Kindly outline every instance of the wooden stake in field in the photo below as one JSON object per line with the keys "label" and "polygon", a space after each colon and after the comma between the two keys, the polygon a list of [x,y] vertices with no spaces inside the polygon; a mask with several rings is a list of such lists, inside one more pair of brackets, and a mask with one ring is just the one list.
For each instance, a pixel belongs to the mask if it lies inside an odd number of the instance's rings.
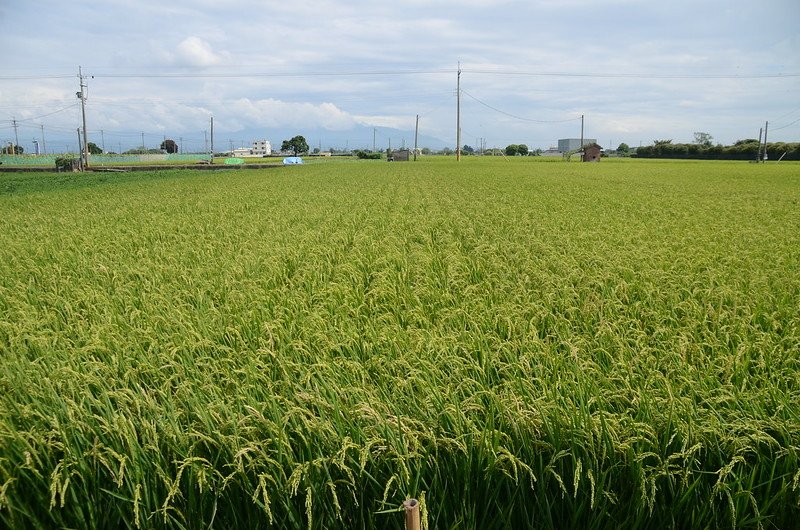
{"label": "wooden stake in field", "polygon": [[417,499],[410,498],[404,501],[403,506],[405,510],[405,526],[406,530],[420,530],[420,505]]}

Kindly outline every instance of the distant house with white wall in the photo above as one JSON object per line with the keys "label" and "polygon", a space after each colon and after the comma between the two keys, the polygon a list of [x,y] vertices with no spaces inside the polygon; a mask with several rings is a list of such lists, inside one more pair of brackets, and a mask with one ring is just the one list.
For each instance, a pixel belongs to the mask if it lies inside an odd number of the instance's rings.
{"label": "distant house with white wall", "polygon": [[242,147],[234,149],[233,150],[230,155],[237,157],[259,157],[270,156],[272,153],[271,143],[267,140],[258,140],[253,142],[252,148]]}
{"label": "distant house with white wall", "polygon": [[272,154],[272,150],[270,141],[266,140],[256,140],[253,144],[253,154],[257,156],[268,156]]}
{"label": "distant house with white wall", "polygon": [[558,150],[555,146],[551,146],[550,148],[546,150],[541,153],[541,156],[550,157],[558,157],[562,156],[562,152]]}

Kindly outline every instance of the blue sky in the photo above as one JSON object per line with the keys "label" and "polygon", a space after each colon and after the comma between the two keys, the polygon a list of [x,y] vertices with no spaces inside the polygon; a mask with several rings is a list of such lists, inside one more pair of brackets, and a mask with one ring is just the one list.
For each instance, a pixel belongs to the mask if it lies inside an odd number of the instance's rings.
{"label": "blue sky", "polygon": [[488,147],[519,143],[546,148],[560,138],[580,135],[580,115],[585,114],[585,135],[605,144],[647,145],[656,139],[690,142],[695,131],[707,132],[722,144],[758,135],[759,126],[770,120],[770,141],[800,141],[800,4],[797,0],[652,2],[631,0],[493,1],[470,0],[379,2],[329,0],[297,3],[269,1],[61,1],[15,2],[0,0],[0,140],[13,139],[12,119],[19,120],[20,145],[26,146],[44,130],[53,147],[74,143],[80,115],[76,97],[78,65],[89,78],[87,116],[90,139],[125,149],[146,143],[158,144],[161,137],[183,137],[188,147],[200,148],[212,114],[219,134],[245,144],[256,138],[235,136],[237,131],[260,131],[275,144],[292,130],[316,144],[315,136],[328,135],[328,144],[372,145],[365,128],[384,127],[412,130],[418,113],[421,131],[455,146],[457,64],[462,64],[462,143],[473,145],[483,137]]}

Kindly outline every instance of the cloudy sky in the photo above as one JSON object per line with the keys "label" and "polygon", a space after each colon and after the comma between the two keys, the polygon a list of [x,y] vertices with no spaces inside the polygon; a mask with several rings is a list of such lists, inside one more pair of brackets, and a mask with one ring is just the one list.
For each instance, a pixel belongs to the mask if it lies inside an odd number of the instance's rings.
{"label": "cloudy sky", "polygon": [[[113,150],[146,144],[155,147],[163,137],[182,138],[187,150],[202,148],[211,115],[224,142],[250,143],[255,130],[276,144],[288,133],[304,134],[313,146],[372,146],[372,128],[390,127],[412,132],[419,113],[421,132],[455,146],[457,68],[461,64],[462,144],[500,146],[518,142],[545,149],[559,138],[580,136],[580,116],[585,114],[585,136],[606,144],[647,145],[660,138],[689,143],[696,131],[708,132],[721,144],[756,136],[766,120],[770,121],[770,141],[800,141],[800,1],[681,0],[661,1],[629,0],[408,0],[401,2],[350,0],[291,2],[243,0],[0,1],[0,140],[13,140],[15,119],[21,146],[45,134],[49,152],[77,144],[75,129],[80,125],[78,65],[87,76],[89,140]],[[377,128],[377,144],[413,142],[413,137]]]}

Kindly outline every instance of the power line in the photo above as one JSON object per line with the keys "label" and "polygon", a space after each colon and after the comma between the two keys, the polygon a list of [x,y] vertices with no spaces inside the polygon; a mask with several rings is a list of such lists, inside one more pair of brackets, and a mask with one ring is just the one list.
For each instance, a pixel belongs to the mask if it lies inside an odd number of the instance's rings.
{"label": "power line", "polygon": [[777,117],[778,118],[775,118],[776,121],[795,113],[795,112],[800,111],[800,107],[798,107]]}
{"label": "power line", "polygon": [[784,129],[789,127],[799,122],[800,122],[800,118],[798,118],[793,121],[783,126],[779,127],[773,127],[772,131],[775,132],[773,131]]}
{"label": "power line", "polygon": [[623,78],[646,79],[754,79],[787,78],[800,77],[800,73],[755,74],[649,74],[627,73],[584,73],[562,72],[538,72],[516,71],[488,70],[466,70],[466,72],[477,74],[494,75],[509,75],[532,76],[557,77],[602,78]]}
{"label": "power line", "polygon": [[134,74],[95,74],[94,78],[227,78],[292,77],[325,77],[348,76],[365,76],[386,75],[390,76],[452,73],[452,70],[444,69],[433,69],[429,70],[409,70],[377,71],[355,71],[333,72],[267,72],[245,73],[191,73],[185,72]]}
{"label": "power line", "polygon": [[29,76],[0,76],[0,80],[35,80],[54,79],[58,79],[73,78],[75,75],[33,75]]}
{"label": "power line", "polygon": [[462,89],[461,92],[482,105],[490,109],[515,119],[531,122],[540,123],[562,123],[580,120],[581,117],[567,119],[561,120],[540,120],[521,117],[504,111],[490,105],[480,100]]}
{"label": "power line", "polygon": [[[343,71],[271,72],[259,72],[241,73],[229,72],[215,73],[211,72],[201,73],[192,72],[138,73],[121,73],[95,74],[95,78],[264,78],[297,77],[307,77],[396,76],[409,75],[452,74],[455,70],[444,68],[434,68],[430,69]],[[794,72],[740,74],[656,74],[621,72],[579,72],[557,71],[538,71],[461,68],[466,73],[486,75],[560,77],[595,78],[671,79],[775,79],[800,77],[800,73]],[[18,75],[0,76],[0,80],[36,80],[73,78],[73,75],[61,74],[43,74],[39,75]]]}
{"label": "power line", "polygon": [[73,104],[58,110],[42,115],[30,118],[26,118],[16,121],[31,121],[43,118],[49,116],[77,107],[78,103]]}
{"label": "power line", "polygon": [[[386,70],[326,72],[320,71],[298,72],[264,72],[242,73],[195,73],[187,72],[108,74],[95,74],[95,78],[242,78],[271,77],[321,77],[382,75],[386,76],[436,74],[453,74],[453,69],[417,69],[413,70]],[[464,68],[462,72],[486,75],[506,75],[562,77],[599,78],[671,79],[767,79],[800,77],[800,73],[792,72],[745,74],[659,74],[599,72],[568,72],[552,71],[548,72],[536,71],[474,69]],[[39,75],[0,76],[0,80],[31,80],[72,78],[72,75],[54,74]]]}

